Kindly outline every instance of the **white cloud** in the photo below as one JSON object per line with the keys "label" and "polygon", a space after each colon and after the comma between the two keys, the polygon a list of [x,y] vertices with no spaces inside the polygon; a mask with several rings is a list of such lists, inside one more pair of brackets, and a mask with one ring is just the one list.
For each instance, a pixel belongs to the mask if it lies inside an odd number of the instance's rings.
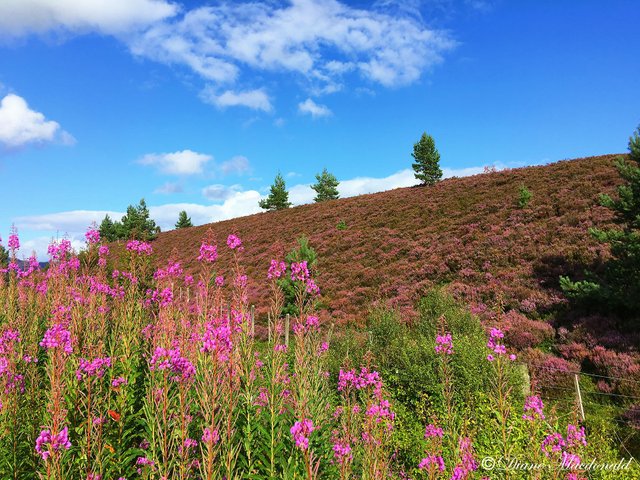
{"label": "white cloud", "polygon": [[206,87],[200,94],[202,100],[219,108],[224,109],[228,107],[239,106],[244,106],[256,110],[260,110],[266,112],[270,112],[273,108],[269,96],[261,89],[237,92],[231,90],[227,90],[221,94],[217,94],[214,89],[210,87]]}
{"label": "white cloud", "polygon": [[219,168],[220,172],[224,175],[234,174],[241,175],[251,172],[249,161],[246,157],[238,155],[222,163]]}
{"label": "white cloud", "polygon": [[10,149],[19,148],[29,144],[39,144],[57,141],[64,144],[72,144],[76,142],[70,134],[62,130],[57,122],[50,120],[46,120],[44,114],[30,109],[26,101],[20,96],[13,94],[7,94],[0,103],[0,144]]}
{"label": "white cloud", "polygon": [[162,173],[177,175],[190,175],[202,173],[204,165],[214,158],[209,155],[195,152],[189,149],[171,153],[147,154],[139,160],[139,164],[156,166]]}
{"label": "white cloud", "polygon": [[187,211],[192,220],[195,225],[209,223],[252,214],[262,211],[258,206],[258,202],[261,198],[260,193],[254,190],[236,192],[221,204],[209,205],[186,203],[167,204],[158,206],[150,207],[150,215],[161,227],[164,230],[172,229],[178,217],[179,212],[183,210]]}
{"label": "white cloud", "polygon": [[332,115],[331,110],[327,107],[323,105],[317,104],[311,99],[307,98],[305,101],[298,104],[298,109],[300,113],[310,115],[314,118],[323,117]]}
{"label": "white cloud", "polygon": [[[447,32],[429,28],[419,17],[402,11],[391,14],[376,6],[367,10],[353,7],[335,0],[291,0],[287,2],[222,2],[214,6],[205,6],[188,11],[181,17],[170,19],[155,25],[142,34],[129,40],[129,45],[133,54],[169,64],[184,65],[203,78],[219,85],[236,83],[245,70],[292,73],[307,78],[311,90],[327,93],[342,89],[343,76],[355,72],[364,79],[388,86],[406,85],[415,82],[425,70],[442,61],[442,55],[456,46]],[[229,101],[235,98],[232,91],[227,97],[228,105],[246,105]],[[216,94],[209,100],[215,104]]]}
{"label": "white cloud", "polygon": [[98,225],[107,214],[114,220],[119,220],[125,213],[109,211],[79,210],[40,215],[18,217],[13,220],[18,230],[49,231],[53,235],[69,233],[70,234],[84,233],[89,226],[94,222]]}
{"label": "white cloud", "polygon": [[202,191],[203,196],[208,199],[214,201],[227,200],[232,197],[238,192],[242,191],[242,187],[240,185],[236,185],[228,186],[220,184],[214,184],[203,188]]}
{"label": "white cloud", "polygon": [[0,37],[17,37],[33,33],[40,34],[51,31],[86,32],[95,31],[105,34],[121,34],[175,15],[179,9],[177,5],[163,0],[36,0],[1,0],[0,5]]}
{"label": "white cloud", "polygon": [[181,184],[172,182],[167,182],[156,189],[153,193],[164,194],[172,194],[181,193],[185,190]]}

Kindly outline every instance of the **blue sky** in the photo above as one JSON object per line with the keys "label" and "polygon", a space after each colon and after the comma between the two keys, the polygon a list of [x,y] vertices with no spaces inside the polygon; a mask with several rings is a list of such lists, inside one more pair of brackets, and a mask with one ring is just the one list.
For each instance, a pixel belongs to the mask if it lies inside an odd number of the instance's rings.
{"label": "blue sky", "polygon": [[341,180],[341,194],[345,196],[412,185],[411,148],[424,130],[435,137],[446,175],[479,173],[485,165],[512,167],[626,150],[627,138],[640,122],[638,53],[640,12],[635,1],[380,0],[366,1],[309,0],[249,2],[142,0],[2,0],[0,8],[0,232],[5,240],[13,223],[21,234],[24,256],[34,248],[43,259],[50,237],[68,235],[79,247],[86,227],[109,211],[115,217],[144,196],[162,229],[170,229],[184,208],[197,224],[253,213],[277,172],[283,172],[295,204],[311,202],[313,176],[325,166]]}

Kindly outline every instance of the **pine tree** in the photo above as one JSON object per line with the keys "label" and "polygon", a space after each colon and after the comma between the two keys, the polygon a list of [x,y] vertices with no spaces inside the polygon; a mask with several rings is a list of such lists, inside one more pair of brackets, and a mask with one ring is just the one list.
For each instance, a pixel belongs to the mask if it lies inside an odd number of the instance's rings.
{"label": "pine tree", "polygon": [[288,190],[287,192],[284,179],[280,173],[278,173],[275,178],[274,183],[270,188],[270,193],[267,198],[259,201],[260,208],[271,211],[289,208],[291,204],[288,199]]}
{"label": "pine tree", "polygon": [[179,213],[179,215],[178,220],[175,225],[175,228],[178,229],[192,227],[193,225],[190,217],[187,216],[187,212],[184,210]]}
{"label": "pine tree", "polygon": [[318,202],[329,200],[339,199],[339,193],[337,189],[339,182],[335,176],[328,172],[326,168],[324,168],[322,174],[316,174],[317,183],[311,186],[311,187],[317,194],[313,201]]}
{"label": "pine tree", "polygon": [[113,242],[119,238],[119,222],[114,223],[107,213],[101,223],[99,229],[100,237],[105,240],[109,242]]}
{"label": "pine tree", "polygon": [[617,187],[617,199],[605,194],[600,196],[601,205],[610,208],[615,216],[615,221],[621,228],[603,230],[599,229],[591,229],[590,234],[600,242],[609,244],[612,258],[604,267],[599,275],[587,274],[587,280],[575,282],[566,277],[560,277],[560,286],[569,297],[580,300],[587,307],[605,309],[609,312],[615,311],[632,320],[637,320],[640,307],[640,126],[630,138],[628,145],[629,151],[629,160],[619,157],[616,164],[619,174],[627,182]]}
{"label": "pine tree", "polygon": [[145,241],[154,239],[160,230],[155,221],[151,219],[148,208],[144,199],[141,199],[138,206],[129,205],[126,212],[121,221],[123,231],[119,238],[143,240]]}
{"label": "pine tree", "polygon": [[435,142],[432,136],[423,133],[422,137],[418,142],[414,144],[412,156],[416,162],[412,164],[415,174],[416,179],[420,180],[422,185],[432,185],[439,181],[442,177],[442,171],[439,165],[440,155],[435,146]]}

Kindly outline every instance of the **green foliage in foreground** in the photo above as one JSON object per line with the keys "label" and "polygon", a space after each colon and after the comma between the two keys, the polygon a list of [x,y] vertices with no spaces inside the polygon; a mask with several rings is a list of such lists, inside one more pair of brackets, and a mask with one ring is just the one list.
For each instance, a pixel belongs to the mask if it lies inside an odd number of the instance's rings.
{"label": "green foliage in foreground", "polygon": [[[430,478],[416,468],[426,454],[425,425],[432,423],[439,424],[446,431],[441,453],[448,465],[457,455],[457,443],[446,439],[464,435],[472,438],[477,462],[488,456],[495,458],[506,457],[534,463],[550,462],[541,452],[540,445],[546,435],[554,431],[566,436],[567,423],[578,424],[573,392],[555,402],[545,401],[545,420],[535,424],[522,419],[525,398],[537,392],[530,392],[526,366],[516,361],[503,362],[503,383],[501,388],[496,361],[487,362],[487,335],[479,320],[441,291],[433,291],[419,303],[420,318],[412,325],[404,324],[396,312],[385,309],[373,310],[365,330],[351,329],[333,340],[330,360],[331,378],[336,378],[339,370],[365,364],[379,371],[392,398],[396,419],[392,440],[396,458],[411,478]],[[588,413],[586,427],[588,444],[581,453],[583,459],[614,463],[629,456],[618,438],[623,432],[616,420],[618,412],[614,406],[608,408],[585,399],[585,408]],[[449,359],[453,390],[453,415],[447,420],[445,387],[442,374],[442,356],[435,352],[435,336],[445,331],[451,332],[455,352]],[[512,470],[507,478],[503,472],[483,470],[481,463],[475,475],[467,478],[516,479],[533,479],[529,472]],[[640,471],[636,462],[623,472],[591,472],[589,479],[640,478]],[[508,404],[502,410],[497,403],[497,392],[501,390],[507,394]],[[506,443],[502,439],[500,432],[505,425]],[[548,472],[537,478],[556,478]],[[507,422],[502,422],[501,411],[506,412]],[[557,478],[567,478],[566,473]]]}

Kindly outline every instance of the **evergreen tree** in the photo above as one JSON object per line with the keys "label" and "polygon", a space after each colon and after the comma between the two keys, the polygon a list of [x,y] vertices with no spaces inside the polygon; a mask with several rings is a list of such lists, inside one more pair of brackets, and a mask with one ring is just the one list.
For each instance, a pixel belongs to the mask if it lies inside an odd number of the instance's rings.
{"label": "evergreen tree", "polygon": [[440,155],[435,146],[435,142],[432,136],[423,133],[422,137],[418,142],[414,144],[412,156],[416,161],[412,165],[415,172],[416,179],[420,180],[422,185],[432,185],[439,181],[442,177],[442,171],[439,165]]}
{"label": "evergreen tree", "polygon": [[120,222],[113,222],[108,214],[107,214],[101,223],[99,229],[100,237],[108,242],[112,242],[120,238],[119,236],[121,228]]}
{"label": "evergreen tree", "polygon": [[193,225],[191,219],[187,216],[187,212],[184,210],[179,213],[179,215],[178,220],[175,225],[175,228],[178,229],[192,227]]}
{"label": "evergreen tree", "polygon": [[318,202],[329,200],[339,199],[339,193],[337,189],[339,182],[335,176],[328,172],[326,168],[324,168],[322,174],[316,174],[317,183],[311,186],[311,187],[317,194],[313,201]]}
{"label": "evergreen tree", "polygon": [[616,222],[621,228],[603,230],[599,229],[591,229],[590,234],[600,242],[609,244],[612,258],[604,267],[600,275],[587,274],[587,280],[575,282],[566,277],[560,277],[561,287],[570,298],[578,299],[591,308],[603,308],[609,312],[613,310],[629,318],[637,320],[640,306],[640,126],[629,140],[629,160],[619,157],[616,164],[619,174],[627,182],[617,187],[617,199],[603,193],[600,198],[601,205],[609,208],[614,212]]}
{"label": "evergreen tree", "polygon": [[129,205],[126,212],[121,221],[124,232],[124,238],[142,240],[146,241],[154,239],[160,231],[154,220],[151,219],[148,208],[144,199],[141,199],[138,206]]}
{"label": "evergreen tree", "polygon": [[278,173],[275,178],[274,183],[270,188],[270,194],[266,199],[260,200],[259,204],[260,208],[265,209],[270,211],[275,210],[279,210],[289,208],[291,204],[288,199],[288,190],[287,192],[284,179],[280,173]]}

